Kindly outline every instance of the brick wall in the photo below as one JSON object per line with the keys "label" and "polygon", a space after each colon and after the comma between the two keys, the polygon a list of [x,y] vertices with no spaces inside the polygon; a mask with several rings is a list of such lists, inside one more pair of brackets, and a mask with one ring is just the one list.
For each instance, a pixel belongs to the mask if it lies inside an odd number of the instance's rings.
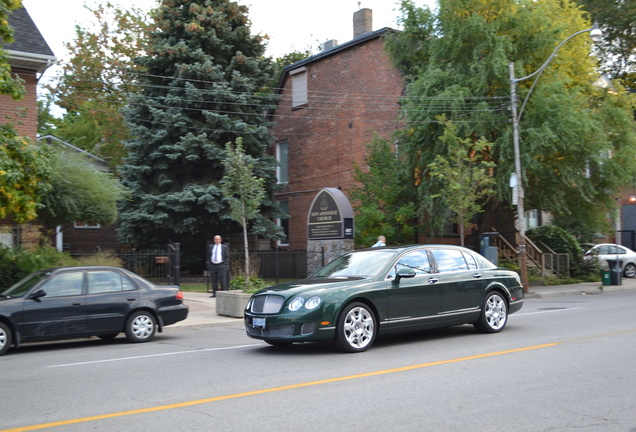
{"label": "brick wall", "polygon": [[26,90],[26,94],[22,100],[14,101],[10,96],[4,95],[0,95],[0,117],[3,123],[12,122],[19,136],[26,136],[35,141],[37,137],[37,78],[35,72],[13,68],[12,71],[25,81],[24,85]]}
{"label": "brick wall", "polygon": [[398,127],[398,101],[403,92],[404,84],[401,74],[392,65],[381,38],[375,38],[321,58],[307,65],[308,104],[303,108],[291,109],[291,77],[284,82],[280,101],[274,117],[275,124],[272,130],[275,142],[288,141],[289,184],[276,197],[280,200],[288,200],[289,210],[290,249],[306,248],[307,240],[306,226],[308,209],[318,190],[327,187],[339,187],[348,197],[354,183],[353,176],[354,163],[363,166],[367,143],[371,142],[375,134],[388,139]]}
{"label": "brick wall", "polygon": [[[117,241],[116,234],[116,224],[108,226],[102,226],[98,228],[76,228],[73,223],[63,227],[63,237],[64,251],[72,253],[93,253],[101,251],[105,252],[108,251],[118,253],[120,248]],[[54,237],[52,240],[54,245],[55,240]]]}

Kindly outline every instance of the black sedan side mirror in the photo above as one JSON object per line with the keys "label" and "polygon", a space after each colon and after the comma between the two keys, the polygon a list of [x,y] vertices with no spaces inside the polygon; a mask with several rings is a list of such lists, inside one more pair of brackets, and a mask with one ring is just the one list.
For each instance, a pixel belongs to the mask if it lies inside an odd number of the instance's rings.
{"label": "black sedan side mirror", "polygon": [[46,296],[46,292],[44,290],[40,289],[28,296],[28,299],[34,300],[38,300],[43,297]]}

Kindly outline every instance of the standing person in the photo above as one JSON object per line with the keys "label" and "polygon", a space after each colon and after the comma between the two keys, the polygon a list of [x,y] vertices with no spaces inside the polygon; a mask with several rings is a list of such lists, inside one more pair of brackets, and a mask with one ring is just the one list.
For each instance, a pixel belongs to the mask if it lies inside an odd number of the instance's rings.
{"label": "standing person", "polygon": [[210,297],[216,297],[216,293],[217,289],[224,290],[228,290],[228,284],[229,264],[230,258],[228,245],[222,243],[222,238],[219,234],[214,237],[214,245],[210,247],[209,273],[211,277],[213,291],[213,295]]}
{"label": "standing person", "polygon": [[386,240],[385,236],[381,235],[377,238],[377,242],[370,247],[375,247],[386,246]]}

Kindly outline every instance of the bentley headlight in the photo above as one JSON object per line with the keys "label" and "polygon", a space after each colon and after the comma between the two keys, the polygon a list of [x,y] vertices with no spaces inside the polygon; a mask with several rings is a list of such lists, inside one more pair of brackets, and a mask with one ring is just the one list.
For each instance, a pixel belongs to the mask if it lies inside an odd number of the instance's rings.
{"label": "bentley headlight", "polygon": [[290,311],[297,311],[303,306],[304,302],[305,301],[303,297],[295,297],[290,303],[288,307]]}
{"label": "bentley headlight", "polygon": [[317,296],[314,296],[310,298],[305,302],[305,308],[309,310],[313,310],[319,306],[321,302],[321,298]]}

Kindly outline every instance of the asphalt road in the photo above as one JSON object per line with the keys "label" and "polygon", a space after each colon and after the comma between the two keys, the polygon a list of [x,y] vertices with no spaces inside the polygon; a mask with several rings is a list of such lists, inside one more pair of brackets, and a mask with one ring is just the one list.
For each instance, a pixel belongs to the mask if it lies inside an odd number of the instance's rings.
{"label": "asphalt road", "polygon": [[226,325],[169,327],[150,344],[129,344],[123,337],[107,343],[97,339],[25,346],[0,358],[0,387],[4,396],[0,413],[0,432],[34,430],[57,431],[337,431],[353,429],[364,431],[483,431],[490,430],[531,431],[636,431],[636,376],[634,368],[636,353],[636,290],[527,299],[523,309],[510,317],[507,328],[499,334],[483,335],[466,326],[379,339],[368,352],[357,354],[342,354],[323,344],[295,345],[281,349],[247,338],[240,320]]}

